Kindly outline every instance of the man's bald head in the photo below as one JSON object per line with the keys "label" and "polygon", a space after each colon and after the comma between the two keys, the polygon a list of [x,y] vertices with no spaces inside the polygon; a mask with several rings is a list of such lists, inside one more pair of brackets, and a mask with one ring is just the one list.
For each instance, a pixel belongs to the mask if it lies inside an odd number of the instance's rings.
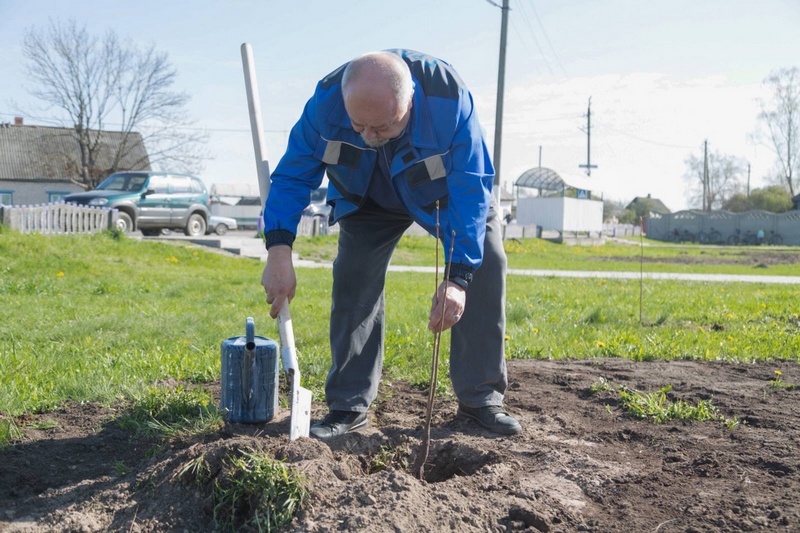
{"label": "man's bald head", "polygon": [[344,70],[342,81],[342,93],[345,106],[355,131],[361,134],[366,144],[375,147],[379,147],[400,134],[408,123],[413,93],[413,81],[408,66],[398,55],[387,52],[371,52],[353,59]]}

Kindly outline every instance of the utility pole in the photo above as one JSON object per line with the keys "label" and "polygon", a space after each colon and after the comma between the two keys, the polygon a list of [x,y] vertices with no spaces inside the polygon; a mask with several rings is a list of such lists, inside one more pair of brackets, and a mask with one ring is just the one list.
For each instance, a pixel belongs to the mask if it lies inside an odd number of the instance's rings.
{"label": "utility pole", "polygon": [[707,139],[704,142],[704,158],[703,181],[703,211],[711,211],[710,198],[710,194],[708,164],[708,155],[707,146],[708,144]]}
{"label": "utility pole", "polygon": [[751,167],[750,163],[748,163],[747,176],[747,196],[748,200],[750,196],[750,181],[751,171]]}
{"label": "utility pole", "polygon": [[509,4],[509,0],[503,0],[501,22],[501,28],[497,96],[493,160],[495,172],[494,183],[494,193],[499,208],[501,196],[500,192],[501,158],[501,151],[504,87],[505,65],[507,34]]}
{"label": "utility pole", "polygon": [[538,163],[538,167],[541,168],[542,164],[542,147],[540,144],[539,148]]}
{"label": "utility pole", "polygon": [[597,168],[597,165],[592,165],[591,162],[591,155],[590,157],[591,149],[590,150],[591,143],[590,139],[591,133],[591,97],[589,97],[586,118],[587,116],[587,127],[585,131],[587,135],[587,161],[585,165],[579,165],[579,168],[585,168],[587,176],[591,176],[591,168]]}

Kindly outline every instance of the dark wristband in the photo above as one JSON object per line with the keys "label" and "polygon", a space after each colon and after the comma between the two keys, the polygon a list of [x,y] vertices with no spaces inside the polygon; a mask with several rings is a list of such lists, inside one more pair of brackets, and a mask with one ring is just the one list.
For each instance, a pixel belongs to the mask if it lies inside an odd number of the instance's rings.
{"label": "dark wristband", "polygon": [[452,275],[448,279],[448,281],[455,284],[459,286],[463,289],[465,290],[468,288],[469,282],[465,279],[461,277]]}

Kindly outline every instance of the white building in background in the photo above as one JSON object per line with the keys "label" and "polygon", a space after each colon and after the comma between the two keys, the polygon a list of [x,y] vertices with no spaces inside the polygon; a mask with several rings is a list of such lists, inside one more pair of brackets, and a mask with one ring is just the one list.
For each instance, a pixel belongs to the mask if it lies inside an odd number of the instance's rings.
{"label": "white building in background", "polygon": [[235,219],[240,229],[257,229],[262,209],[259,190],[257,183],[224,183],[222,184],[213,184],[210,189],[211,201],[211,215],[230,217]]}
{"label": "white building in background", "polygon": [[524,172],[515,182],[518,194],[516,212],[517,224],[524,226],[535,226],[545,231],[558,231],[561,235],[565,232],[588,233],[603,233],[603,210],[602,193],[597,180],[586,176],[560,173],[546,167],[537,167]]}

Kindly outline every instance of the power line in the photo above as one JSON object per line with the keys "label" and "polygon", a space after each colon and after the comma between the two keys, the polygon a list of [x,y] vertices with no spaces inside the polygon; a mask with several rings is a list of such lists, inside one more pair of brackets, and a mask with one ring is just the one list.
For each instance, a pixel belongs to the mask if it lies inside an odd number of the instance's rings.
{"label": "power line", "polygon": [[[600,126],[616,133],[644,143],[660,146],[667,148],[694,150],[695,147],[671,144],[644,138],[612,127],[601,122]],[[594,129],[598,128],[598,124],[594,123]]]}
{"label": "power line", "polygon": [[[217,132],[230,133],[251,133],[251,129],[241,128],[224,128],[202,127],[178,126],[171,128],[176,130],[193,131]],[[24,118],[46,122],[61,122],[49,117],[44,117],[25,115]],[[289,130],[268,129],[263,132],[270,133],[280,133],[285,134],[289,132]],[[123,127],[123,124],[110,122],[105,125],[112,127]],[[0,113],[0,116],[9,117],[19,117],[19,114]],[[29,126],[33,124],[25,124]]]}
{"label": "power line", "polygon": [[520,3],[520,8],[519,13],[520,17],[529,29],[529,35],[533,40],[549,72],[552,74],[553,70],[543,50],[540,45],[535,32],[529,18],[525,12],[524,4]]}
{"label": "power line", "polygon": [[550,40],[546,30],[536,10],[534,5],[533,0],[529,0],[530,6],[546,40],[550,49],[558,64],[562,72],[566,77],[567,73],[557,53]]}
{"label": "power line", "polygon": [[[521,43],[528,53],[528,57],[531,58],[535,56],[530,50],[525,40],[522,35],[517,28],[513,20],[512,21],[512,28],[514,29],[515,33],[519,38]],[[535,63],[531,62],[532,67],[538,75],[541,71]],[[551,72],[552,74],[552,69]]]}

